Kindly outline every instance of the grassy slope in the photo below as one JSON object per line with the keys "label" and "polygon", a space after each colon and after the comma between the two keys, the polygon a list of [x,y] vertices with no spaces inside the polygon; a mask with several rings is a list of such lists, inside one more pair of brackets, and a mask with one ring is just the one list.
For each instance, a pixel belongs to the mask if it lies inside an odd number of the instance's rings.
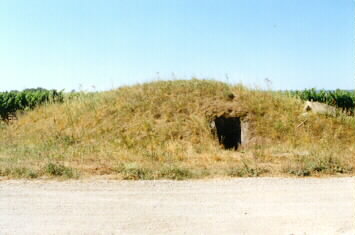
{"label": "grassy slope", "polygon": [[[170,178],[174,179],[228,176],[295,175],[354,174],[355,153],[354,142],[355,136],[354,119],[343,115],[332,117],[321,115],[302,116],[302,101],[276,93],[246,89],[241,86],[231,86],[220,82],[201,80],[156,82],[122,88],[106,92],[82,95],[63,104],[53,104],[40,107],[24,115],[11,125],[0,128],[0,175],[8,177],[35,177],[46,176],[80,177],[108,174],[118,178],[137,179]],[[209,128],[209,122],[214,116],[223,115],[231,116],[242,113],[249,124],[250,142],[237,152],[225,150],[218,145]]]}

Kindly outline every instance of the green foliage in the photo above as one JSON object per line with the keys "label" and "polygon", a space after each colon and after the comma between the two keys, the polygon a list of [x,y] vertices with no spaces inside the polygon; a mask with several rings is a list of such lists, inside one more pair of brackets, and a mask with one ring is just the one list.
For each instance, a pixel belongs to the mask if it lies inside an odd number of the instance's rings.
{"label": "green foliage", "polygon": [[32,169],[24,167],[15,167],[13,168],[3,168],[5,169],[0,168],[0,177],[3,176],[11,176],[15,178],[32,178],[30,179],[36,178],[39,176],[37,172]]}
{"label": "green foliage", "polygon": [[121,164],[120,166],[114,169],[117,172],[121,174],[122,174],[124,180],[149,180],[154,179],[153,175],[152,174],[152,170],[148,169],[149,168],[140,167],[136,164]]}
{"label": "green foliage", "polygon": [[35,89],[27,89],[20,91],[0,92],[0,119],[7,121],[12,117],[16,117],[16,112],[22,110],[28,110],[33,109],[39,105],[50,102],[63,102],[64,99],[63,94],[61,91],[52,90],[48,90],[40,88]]}
{"label": "green foliage", "polygon": [[45,172],[49,174],[49,175],[56,176],[64,176],[68,178],[73,178],[75,174],[74,175],[73,169],[60,164],[49,163],[45,168]]}
{"label": "green foliage", "polygon": [[180,180],[192,178],[194,177],[193,173],[188,169],[179,167],[177,166],[165,166],[158,169],[152,169],[140,166],[136,164],[121,164],[120,166],[114,169],[116,172],[121,174],[123,179],[126,180],[142,180],[163,179],[167,179]]}
{"label": "green foliage", "polygon": [[253,166],[245,161],[242,161],[243,165],[237,167],[231,168],[227,171],[227,175],[231,176],[232,177],[257,177],[263,174],[268,172],[269,171],[265,168],[262,168],[258,167],[255,163],[255,166]]}
{"label": "green foliage", "polygon": [[193,176],[192,172],[188,169],[176,167],[172,166],[173,167],[167,167],[162,169],[160,172],[159,176],[162,178],[177,180],[181,180],[186,179],[194,177]]}
{"label": "green foliage", "polygon": [[289,95],[298,97],[303,100],[308,101],[315,101],[325,103],[329,105],[332,105],[343,109],[343,111],[349,112],[353,112],[354,108],[355,100],[355,96],[354,92],[336,89],[335,91],[317,90],[314,88],[310,89],[308,89],[301,91],[289,91],[288,93]]}
{"label": "green foliage", "polygon": [[325,174],[344,174],[349,173],[353,171],[353,167],[345,161],[343,156],[337,156],[332,152],[328,150],[323,153],[313,153],[309,156],[301,156],[296,158],[293,164],[286,165],[283,170],[286,173],[298,176],[305,176],[318,175],[322,173]]}

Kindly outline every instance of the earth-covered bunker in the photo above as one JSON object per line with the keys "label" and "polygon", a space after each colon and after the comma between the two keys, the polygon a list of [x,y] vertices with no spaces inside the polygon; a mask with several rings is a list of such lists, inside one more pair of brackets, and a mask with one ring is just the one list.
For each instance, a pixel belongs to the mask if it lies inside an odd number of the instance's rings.
{"label": "earth-covered bunker", "polygon": [[249,127],[248,122],[248,113],[245,108],[241,107],[238,102],[228,102],[224,103],[218,102],[220,103],[211,103],[207,109],[206,107],[206,116],[210,122],[211,131],[218,140],[219,144],[223,146],[226,149],[232,149],[236,150],[242,145],[247,143],[249,138],[248,131]]}

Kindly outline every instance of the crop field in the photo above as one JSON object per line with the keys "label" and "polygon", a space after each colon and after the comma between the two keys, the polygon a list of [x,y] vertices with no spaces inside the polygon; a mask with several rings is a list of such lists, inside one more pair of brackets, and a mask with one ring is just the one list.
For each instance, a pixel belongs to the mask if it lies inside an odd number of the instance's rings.
{"label": "crop field", "polygon": [[13,117],[16,117],[16,113],[20,111],[26,111],[31,110],[40,105],[43,104],[62,102],[64,101],[63,92],[59,92],[55,90],[48,90],[40,88],[35,89],[28,89],[21,91],[0,92],[0,117],[3,121],[7,121]]}
{"label": "crop field", "polygon": [[346,112],[351,113],[355,112],[354,111],[355,99],[355,92],[353,91],[339,90],[331,91],[311,89],[305,89],[307,90],[299,91],[291,91],[287,92],[290,96],[294,96],[306,101],[314,101],[319,102],[338,107],[339,108]]}

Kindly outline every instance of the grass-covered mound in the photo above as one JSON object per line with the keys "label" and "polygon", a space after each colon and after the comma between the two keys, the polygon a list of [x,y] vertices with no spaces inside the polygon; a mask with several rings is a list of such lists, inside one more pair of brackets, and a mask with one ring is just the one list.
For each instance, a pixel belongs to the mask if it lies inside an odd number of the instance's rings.
{"label": "grass-covered mound", "polygon": [[[353,174],[355,165],[355,119],[341,114],[336,117],[321,115],[302,115],[303,109],[302,101],[275,92],[252,90],[239,85],[232,86],[219,81],[195,80],[161,81],[126,87],[106,92],[83,94],[71,98],[60,104],[47,104],[20,116],[18,120],[9,125],[2,125],[0,129],[0,176],[11,177],[36,177],[45,176],[82,177],[96,175],[110,175],[115,178],[134,179],[150,179],[165,178],[176,179],[233,176],[285,175]],[[224,149],[212,133],[210,124],[213,119],[220,116],[241,116],[248,127],[248,140],[237,151]]]}

